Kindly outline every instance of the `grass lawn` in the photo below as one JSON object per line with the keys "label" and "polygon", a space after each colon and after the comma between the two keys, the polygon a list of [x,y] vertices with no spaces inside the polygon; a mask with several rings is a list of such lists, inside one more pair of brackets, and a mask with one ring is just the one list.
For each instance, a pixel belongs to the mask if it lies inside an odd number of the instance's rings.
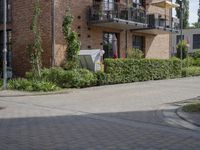
{"label": "grass lawn", "polygon": [[183,111],[188,112],[200,112],[200,103],[193,103],[195,104],[190,104],[186,105],[183,107]]}

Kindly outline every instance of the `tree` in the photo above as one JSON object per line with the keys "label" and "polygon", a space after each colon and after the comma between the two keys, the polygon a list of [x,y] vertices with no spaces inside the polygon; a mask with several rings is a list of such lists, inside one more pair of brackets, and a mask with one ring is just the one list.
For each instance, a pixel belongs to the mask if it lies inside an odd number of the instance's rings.
{"label": "tree", "polygon": [[[184,29],[189,27],[189,0],[182,0],[183,2],[183,27]],[[181,12],[180,8],[176,8],[176,11],[177,15],[176,13],[177,18],[179,18],[180,20]],[[176,0],[176,4],[177,2],[180,6],[181,5],[181,1],[180,0]]]}
{"label": "tree", "polygon": [[192,27],[196,28],[200,28],[200,22],[194,22],[196,23],[192,23]]}
{"label": "tree", "polygon": [[67,60],[65,67],[67,69],[75,69],[79,67],[79,61],[78,54],[80,50],[80,43],[78,39],[76,32],[72,31],[72,27],[73,17],[70,12],[70,9],[67,9],[64,19],[63,24],[63,32],[65,40],[67,45],[66,52],[66,62]]}
{"label": "tree", "polygon": [[40,0],[36,0],[35,3],[33,16],[32,23],[30,27],[30,29],[33,33],[34,36],[33,43],[28,45],[27,49],[29,54],[30,60],[30,62],[32,66],[32,70],[34,77],[41,77],[42,60],[42,54],[43,50],[41,45],[42,45],[41,35],[40,32],[39,23],[39,19],[41,11],[40,6]]}
{"label": "tree", "polygon": [[192,24],[194,28],[200,28],[200,0],[199,1],[199,7],[197,15],[198,15],[198,21]]}

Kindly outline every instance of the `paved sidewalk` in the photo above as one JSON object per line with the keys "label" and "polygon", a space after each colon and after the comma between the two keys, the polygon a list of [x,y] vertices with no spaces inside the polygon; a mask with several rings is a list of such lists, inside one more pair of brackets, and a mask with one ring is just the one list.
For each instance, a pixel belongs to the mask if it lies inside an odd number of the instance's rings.
{"label": "paved sidewalk", "polygon": [[181,150],[199,150],[200,144],[200,132],[187,129],[166,123],[159,115],[158,110],[162,105],[192,98],[199,96],[200,82],[200,78],[187,78],[181,79],[139,83],[99,87],[76,90],[67,94],[35,96],[11,97],[0,97],[0,130],[0,149],[5,150]]}

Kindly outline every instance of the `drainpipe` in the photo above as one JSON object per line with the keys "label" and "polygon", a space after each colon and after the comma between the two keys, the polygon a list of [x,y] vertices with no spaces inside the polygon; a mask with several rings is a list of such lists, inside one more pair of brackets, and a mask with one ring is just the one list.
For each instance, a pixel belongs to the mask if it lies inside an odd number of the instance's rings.
{"label": "drainpipe", "polygon": [[6,90],[7,88],[7,0],[5,0],[3,1],[4,7],[3,23],[4,31],[3,30],[4,35],[3,50],[3,89]]}
{"label": "drainpipe", "polygon": [[51,24],[52,28],[52,38],[51,53],[51,66],[54,67],[55,65],[55,0],[52,0],[52,7],[51,5],[52,9],[51,13],[52,11],[51,15],[52,19],[51,18],[52,21],[51,22],[52,26]]}

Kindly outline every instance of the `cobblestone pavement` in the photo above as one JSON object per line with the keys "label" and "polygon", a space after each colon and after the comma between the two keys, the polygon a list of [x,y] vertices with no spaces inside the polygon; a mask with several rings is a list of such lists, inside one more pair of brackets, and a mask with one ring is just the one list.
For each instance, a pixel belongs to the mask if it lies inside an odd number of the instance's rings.
{"label": "cobblestone pavement", "polygon": [[192,98],[200,95],[200,78],[186,78],[184,79],[170,80],[119,85],[92,88],[77,90],[73,92],[66,94],[39,96],[11,97],[0,97],[0,150],[191,150],[199,150],[200,144],[200,132],[189,130],[167,124],[157,115],[157,110],[161,105]]}

